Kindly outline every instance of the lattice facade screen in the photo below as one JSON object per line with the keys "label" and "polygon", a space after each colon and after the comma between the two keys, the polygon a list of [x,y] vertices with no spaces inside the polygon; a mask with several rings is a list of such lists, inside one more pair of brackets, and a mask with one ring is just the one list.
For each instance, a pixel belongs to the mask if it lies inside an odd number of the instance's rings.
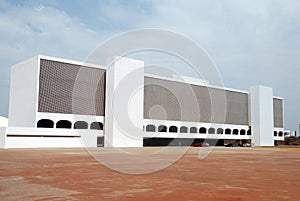
{"label": "lattice facade screen", "polygon": [[[222,123],[231,124],[248,125],[248,93],[243,93],[213,88],[208,88],[204,86],[199,86],[178,82],[160,79],[149,77],[145,77],[144,82],[145,82],[144,93],[144,118],[149,119],[171,120],[178,121],[205,122],[203,123]],[[216,109],[220,108],[220,105],[216,106],[217,105],[212,106],[215,101],[211,101],[212,97],[221,97],[222,92],[224,99],[222,107],[226,107],[226,112],[225,123],[223,118],[213,118],[211,116],[218,117],[218,112]],[[215,114],[211,114],[213,110]]]}
{"label": "lattice facade screen", "polygon": [[274,119],[274,127],[283,128],[283,101],[282,99],[274,98],[273,99],[273,109],[274,113],[273,111]]}
{"label": "lattice facade screen", "polygon": [[227,106],[226,119],[225,123],[228,124],[232,124],[249,125],[249,122],[248,117],[249,119],[248,110],[248,94],[239,92],[226,90],[226,104]]}
{"label": "lattice facade screen", "polygon": [[105,106],[105,86],[106,72],[104,69],[94,68],[61,62],[42,59],[40,61],[39,92],[38,105],[38,112],[55,113],[72,114],[89,115],[104,116]]}

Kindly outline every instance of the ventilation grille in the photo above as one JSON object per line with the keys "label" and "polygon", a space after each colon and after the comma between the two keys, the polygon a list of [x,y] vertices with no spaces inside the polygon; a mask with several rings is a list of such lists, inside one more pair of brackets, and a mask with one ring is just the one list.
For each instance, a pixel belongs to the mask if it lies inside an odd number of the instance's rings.
{"label": "ventilation grille", "polygon": [[[248,94],[230,91],[193,85],[177,82],[148,77],[145,77],[144,100],[144,118],[149,119],[171,120],[178,121],[186,121],[210,123],[222,123],[231,124],[248,125]],[[219,109],[223,111],[225,106],[227,108],[225,121],[221,117]],[[210,97],[219,98],[226,97],[226,100],[212,101]],[[212,114],[212,107],[214,110],[214,114]]]}
{"label": "ventilation grille", "polygon": [[273,98],[273,103],[274,119],[274,127],[283,128],[283,101],[281,99]]}
{"label": "ventilation grille", "polygon": [[90,115],[104,116],[105,90],[105,70],[60,62],[42,59],[41,58],[40,63],[39,92],[38,112],[71,114]]}

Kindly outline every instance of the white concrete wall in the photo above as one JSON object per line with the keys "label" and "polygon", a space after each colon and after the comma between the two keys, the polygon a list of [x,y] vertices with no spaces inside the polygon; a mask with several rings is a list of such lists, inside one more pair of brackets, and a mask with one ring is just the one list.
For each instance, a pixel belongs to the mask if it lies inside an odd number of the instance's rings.
{"label": "white concrete wall", "polygon": [[80,138],[60,137],[7,137],[6,139],[6,143],[5,148],[37,148],[62,147],[60,148],[69,147],[83,147],[81,143]]}
{"label": "white concrete wall", "polygon": [[0,148],[5,148],[5,144],[6,134],[6,129],[8,129],[4,127],[0,127]]}
{"label": "white concrete wall", "polygon": [[8,125],[8,118],[0,116],[0,127],[7,127]]}
{"label": "white concrete wall", "polygon": [[11,67],[10,86],[9,116],[9,120],[8,125],[10,126],[27,127],[35,127],[35,120],[37,109],[38,88],[39,60],[39,55],[29,59],[22,62]]}
{"label": "white concrete wall", "polygon": [[106,97],[105,120],[105,147],[143,147],[143,115],[144,93],[144,62],[132,59],[119,57],[114,57],[108,61],[109,66],[108,66],[106,74]]}
{"label": "white concrete wall", "polygon": [[14,127],[9,127],[7,128],[0,128],[0,148],[28,148],[51,147],[97,147],[97,137],[103,137],[103,130],[86,130],[64,129],[42,128],[36,128]]}
{"label": "white concrete wall", "polygon": [[251,118],[252,140],[253,146],[274,146],[274,140],[273,133],[274,129],[273,108],[273,89],[269,87],[263,86],[253,86],[250,90],[250,100]]}

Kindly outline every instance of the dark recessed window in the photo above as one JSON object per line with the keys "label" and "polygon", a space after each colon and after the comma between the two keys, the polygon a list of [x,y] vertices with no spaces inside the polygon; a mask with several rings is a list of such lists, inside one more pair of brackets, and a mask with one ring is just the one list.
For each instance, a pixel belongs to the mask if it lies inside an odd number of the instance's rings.
{"label": "dark recessed window", "polygon": [[56,123],[56,128],[64,128],[71,129],[72,127],[72,123],[70,121],[66,120],[61,120]]}
{"label": "dark recessed window", "polygon": [[180,129],[180,133],[187,133],[188,129],[186,126],[182,126]]}
{"label": "dark recessed window", "polygon": [[223,129],[222,128],[218,128],[217,130],[217,134],[223,134]]}
{"label": "dark recessed window", "polygon": [[225,134],[229,134],[230,136],[231,132],[231,129],[227,128],[226,130],[225,128]]}
{"label": "dark recessed window", "polygon": [[177,133],[178,129],[176,126],[170,126],[169,128],[169,132]]}
{"label": "dark recessed window", "polygon": [[167,132],[167,126],[163,125],[160,125],[158,128],[158,132]]}
{"label": "dark recessed window", "polygon": [[53,128],[54,126],[54,122],[52,120],[48,119],[42,119],[37,122],[37,127],[40,128]]}
{"label": "dark recessed window", "polygon": [[78,121],[74,123],[74,129],[88,129],[88,123],[84,121]]}
{"label": "dark recessed window", "polygon": [[199,133],[204,134],[206,133],[207,129],[205,127],[202,127],[199,129]]}
{"label": "dark recessed window", "polygon": [[90,129],[95,130],[103,130],[103,123],[101,122],[92,122],[90,126]]}
{"label": "dark recessed window", "polygon": [[209,128],[208,130],[208,134],[215,134],[215,128]]}
{"label": "dark recessed window", "polygon": [[197,133],[197,128],[195,127],[191,127],[190,129],[190,133]]}
{"label": "dark recessed window", "polygon": [[156,128],[155,125],[150,124],[146,126],[146,131],[151,132],[155,132]]}

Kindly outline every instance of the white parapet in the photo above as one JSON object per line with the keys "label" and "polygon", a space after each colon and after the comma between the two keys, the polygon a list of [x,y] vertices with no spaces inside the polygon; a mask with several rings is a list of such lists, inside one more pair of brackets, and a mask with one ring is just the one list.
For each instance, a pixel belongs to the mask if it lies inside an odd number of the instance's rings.
{"label": "white parapet", "polygon": [[269,87],[263,86],[253,86],[250,90],[250,98],[251,122],[252,138],[252,142],[254,146],[274,146],[273,129],[274,129],[273,108],[273,89]]}
{"label": "white parapet", "polygon": [[143,115],[144,93],[144,63],[145,62],[128,58],[119,57],[115,57],[108,61],[108,66],[106,74],[106,96],[105,119],[105,140],[104,147],[143,147]]}

